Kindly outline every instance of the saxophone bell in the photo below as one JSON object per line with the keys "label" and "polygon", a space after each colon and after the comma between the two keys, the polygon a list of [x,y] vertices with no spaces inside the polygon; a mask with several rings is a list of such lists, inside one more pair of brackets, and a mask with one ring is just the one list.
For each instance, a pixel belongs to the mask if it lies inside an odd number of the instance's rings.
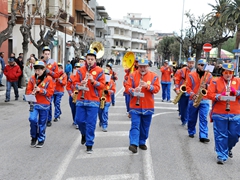
{"label": "saxophone bell", "polygon": [[186,81],[184,84],[180,86],[180,93],[177,95],[173,101],[174,104],[177,104],[178,103],[180,99],[184,92],[185,94],[186,92]]}

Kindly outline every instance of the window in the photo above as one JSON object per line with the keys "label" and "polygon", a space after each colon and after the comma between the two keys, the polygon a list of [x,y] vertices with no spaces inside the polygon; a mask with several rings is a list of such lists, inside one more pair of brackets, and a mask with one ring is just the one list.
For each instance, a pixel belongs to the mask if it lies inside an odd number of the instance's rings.
{"label": "window", "polygon": [[134,20],[131,20],[131,24],[133,25],[134,24]]}
{"label": "window", "polygon": [[139,25],[141,25],[141,20],[139,20]]}
{"label": "window", "polygon": [[115,45],[118,46],[118,41],[117,42],[116,40]]}
{"label": "window", "polygon": [[120,46],[123,46],[123,42],[121,40],[120,42]]}

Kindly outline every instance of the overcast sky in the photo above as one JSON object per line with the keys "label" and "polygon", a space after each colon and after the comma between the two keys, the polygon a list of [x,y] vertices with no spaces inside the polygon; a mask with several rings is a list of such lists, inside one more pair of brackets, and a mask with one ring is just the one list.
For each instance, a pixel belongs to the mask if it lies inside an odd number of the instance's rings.
{"label": "overcast sky", "polygon": [[[176,31],[177,33],[181,29],[182,19],[183,0],[96,0],[100,6],[104,6],[109,15],[113,19],[121,19],[129,13],[142,13],[142,17],[151,17],[152,26],[151,30],[158,30],[164,33]],[[216,5],[215,0],[185,0],[184,12],[191,10],[191,13],[197,16],[204,14],[208,14],[212,9],[208,4],[208,3]],[[185,16],[183,23],[187,20]],[[183,24],[183,30],[186,25]]]}

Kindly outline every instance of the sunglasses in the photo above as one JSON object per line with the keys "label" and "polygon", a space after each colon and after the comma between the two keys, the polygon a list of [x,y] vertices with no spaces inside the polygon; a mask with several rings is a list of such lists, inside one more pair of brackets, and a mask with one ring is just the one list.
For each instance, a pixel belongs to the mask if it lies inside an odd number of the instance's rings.
{"label": "sunglasses", "polygon": [[199,64],[197,65],[203,66],[206,64]]}
{"label": "sunglasses", "polygon": [[231,75],[235,72],[231,71],[224,71],[223,74],[227,75]]}

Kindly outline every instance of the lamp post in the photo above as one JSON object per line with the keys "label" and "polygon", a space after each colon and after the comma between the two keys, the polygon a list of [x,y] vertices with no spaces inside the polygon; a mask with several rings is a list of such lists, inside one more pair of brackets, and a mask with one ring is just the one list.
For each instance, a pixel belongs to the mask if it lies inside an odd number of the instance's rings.
{"label": "lamp post", "polygon": [[[181,29],[181,40],[182,38],[183,24],[184,14],[185,0],[183,0],[182,14],[182,18]],[[181,60],[182,52],[182,43],[180,43],[180,47],[179,60],[178,64],[180,64]]]}

